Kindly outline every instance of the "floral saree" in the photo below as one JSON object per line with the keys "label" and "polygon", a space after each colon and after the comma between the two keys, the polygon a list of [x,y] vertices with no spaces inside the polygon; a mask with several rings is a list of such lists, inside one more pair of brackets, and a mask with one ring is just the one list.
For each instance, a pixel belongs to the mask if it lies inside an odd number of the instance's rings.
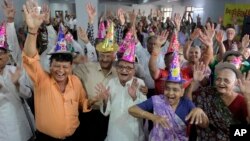
{"label": "floral saree", "polygon": [[198,107],[202,108],[207,115],[209,119],[209,127],[204,129],[202,128],[197,127],[197,136],[198,141],[218,141],[216,140],[223,141],[228,141],[229,139],[229,132],[230,134],[229,128],[231,124],[235,124],[240,122],[233,119],[233,115],[232,114],[228,108],[224,103],[222,100],[214,87],[205,87],[198,89],[193,95],[193,101],[196,105]]}

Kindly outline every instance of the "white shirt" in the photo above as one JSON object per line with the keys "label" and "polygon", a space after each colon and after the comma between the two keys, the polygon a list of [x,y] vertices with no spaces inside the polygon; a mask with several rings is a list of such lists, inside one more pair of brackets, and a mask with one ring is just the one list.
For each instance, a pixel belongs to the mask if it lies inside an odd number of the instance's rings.
{"label": "white shirt", "polygon": [[11,53],[12,57],[18,66],[21,66],[22,62],[22,51],[21,51],[17,37],[16,31],[15,29],[14,22],[12,23],[7,23],[6,26],[6,30],[7,42],[9,46],[10,51],[11,49],[10,55]]}
{"label": "white shirt", "polygon": [[[135,118],[128,113],[128,111],[129,107],[142,102],[146,100],[146,96],[141,93],[138,88],[136,93],[137,97],[135,101],[134,101],[128,93],[128,85],[131,85],[133,78],[129,81],[127,82],[125,86],[121,85],[119,80],[117,76],[116,78],[111,79],[107,85],[110,89],[110,97],[107,103],[106,111],[103,111],[103,107],[102,106],[101,111],[105,116],[110,115],[108,129],[107,137],[106,137],[105,141],[144,141],[144,136],[142,124],[142,119],[136,118]],[[139,87],[141,86],[139,85],[145,85],[143,81],[140,79],[138,79]]]}
{"label": "white shirt", "polygon": [[13,72],[15,71],[16,67],[12,66],[6,65],[3,71],[3,75],[0,75],[0,83],[2,87],[1,86],[0,93],[0,141],[27,141],[32,135],[31,129],[27,119],[19,96],[23,95],[27,97],[30,91],[28,87],[24,86],[23,80],[22,76],[19,80],[20,87],[18,91],[15,86],[12,82],[11,80],[10,71]]}

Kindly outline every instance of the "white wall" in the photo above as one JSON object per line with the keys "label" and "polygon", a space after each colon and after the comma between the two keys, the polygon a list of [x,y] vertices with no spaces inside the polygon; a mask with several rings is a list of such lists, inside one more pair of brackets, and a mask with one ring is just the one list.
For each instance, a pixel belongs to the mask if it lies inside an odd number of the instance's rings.
{"label": "white wall", "polygon": [[[78,26],[85,28],[85,30],[87,29],[88,19],[88,17],[85,7],[87,4],[87,3],[91,3],[94,7],[98,7],[98,0],[75,0],[76,8],[77,25]],[[96,16],[94,23],[94,37],[97,37],[97,33],[98,25],[97,26],[98,17]],[[97,14],[99,10],[98,8],[97,8],[96,9]],[[83,44],[80,40],[80,44],[82,44],[83,46]]]}
{"label": "white wall", "polygon": [[118,8],[122,8],[127,11],[132,11],[134,9],[136,11],[138,11],[140,9],[142,14],[143,11],[145,11],[145,15],[148,15],[149,14],[151,9],[155,10],[156,9],[159,7],[156,5],[149,4],[135,5],[124,5],[117,3],[100,3],[98,6],[98,16],[100,16],[102,12],[104,12],[106,8],[106,11],[110,10],[111,11],[113,12],[111,13],[116,13],[116,12]]}

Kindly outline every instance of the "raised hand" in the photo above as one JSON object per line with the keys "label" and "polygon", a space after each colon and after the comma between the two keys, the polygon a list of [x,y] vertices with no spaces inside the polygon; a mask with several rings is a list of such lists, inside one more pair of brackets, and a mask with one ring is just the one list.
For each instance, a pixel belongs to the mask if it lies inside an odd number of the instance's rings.
{"label": "raised hand", "polygon": [[30,32],[37,33],[38,30],[41,24],[43,23],[45,16],[44,14],[40,13],[41,7],[39,6],[38,5],[37,1],[33,0],[27,0],[25,5],[23,5],[24,14],[26,23],[28,27],[29,31]]}
{"label": "raised hand", "polygon": [[100,83],[96,85],[95,88],[97,96],[97,97],[94,98],[97,99],[98,98],[100,100],[104,100],[107,104],[107,102],[110,97],[110,95],[109,88],[107,88],[101,83]]}
{"label": "raised hand", "polygon": [[128,90],[129,95],[131,96],[133,100],[135,100],[137,96],[136,97],[136,92],[139,85],[139,83],[138,83],[136,78],[134,78],[131,85],[129,85]]}
{"label": "raised hand", "polygon": [[200,36],[201,32],[202,31],[198,28],[196,28],[190,36],[190,38],[192,41]]}
{"label": "raised hand", "polygon": [[161,46],[165,43],[168,37],[169,33],[167,30],[165,30],[161,32],[157,37],[157,44]]}
{"label": "raised hand", "polygon": [[109,10],[107,10],[106,16],[108,19],[112,19],[113,17],[113,15],[111,11]]}
{"label": "raised hand", "polygon": [[125,20],[124,11],[122,8],[119,8],[117,12],[117,15],[119,19],[120,25],[124,25],[125,24]]}
{"label": "raised hand", "polygon": [[218,23],[222,24],[223,22],[223,20],[221,16],[220,16],[218,20]]}
{"label": "raised hand", "polygon": [[210,25],[212,24],[208,23],[206,25],[205,34],[201,32],[199,39],[202,40],[200,41],[206,45],[206,46],[213,47],[213,38],[215,34],[214,24]]}
{"label": "raised hand", "polygon": [[50,10],[47,4],[43,4],[42,9],[43,12],[45,17],[44,16],[44,20],[45,24],[50,24]]}
{"label": "raised hand", "polygon": [[244,97],[247,98],[248,101],[250,101],[250,86],[249,88],[250,84],[250,71],[248,71],[248,76],[245,72],[242,78],[240,79],[238,79],[239,86],[241,91],[242,94],[243,92]]}
{"label": "raised hand", "polygon": [[131,23],[134,24],[135,24],[136,18],[137,16],[134,10],[131,12],[129,12],[129,18]]}
{"label": "raised hand", "polygon": [[21,68],[20,67],[16,67],[16,69],[14,73],[13,74],[10,70],[9,72],[11,76],[11,81],[12,79],[13,84],[16,84],[14,85],[18,84],[18,81],[21,76]]}
{"label": "raised hand", "polygon": [[197,23],[201,23],[201,18],[199,14],[198,13],[197,19]]}
{"label": "raised hand", "polygon": [[249,35],[247,34],[245,34],[242,39],[242,46],[243,48],[247,48],[248,47],[250,42]]}
{"label": "raised hand", "polygon": [[13,2],[10,0],[4,0],[4,4],[2,4],[2,7],[4,11],[4,14],[7,19],[7,20],[9,23],[14,21],[14,19],[16,11],[13,5]]}
{"label": "raised hand", "polygon": [[177,29],[178,32],[180,29],[181,21],[181,17],[179,13],[175,13],[174,18],[174,22]]}
{"label": "raised hand", "polygon": [[141,14],[141,10],[139,8],[138,12],[138,16],[139,16],[143,15]]}
{"label": "raised hand", "polygon": [[153,53],[156,55],[160,54],[162,45],[165,43],[168,37],[169,33],[166,29],[165,31],[162,31],[157,37],[156,42],[156,46],[153,47]]}
{"label": "raised hand", "polygon": [[140,89],[140,93],[141,92],[145,95],[147,95],[148,91],[148,87],[146,86],[140,86],[139,91]]}
{"label": "raised hand", "polygon": [[195,64],[193,68],[193,80],[197,82],[199,82],[203,80],[205,76],[205,72],[206,68],[205,64],[201,63],[203,62],[198,62],[200,63]]}
{"label": "raised hand", "polygon": [[95,6],[94,8],[93,5],[90,3],[89,2],[86,6],[87,14],[88,12],[89,23],[92,24],[93,24],[94,20],[95,17],[97,13],[96,12]]}
{"label": "raised hand", "polygon": [[222,32],[221,30],[217,32],[216,35],[216,40],[218,43],[222,43],[223,41],[223,30]]}
{"label": "raised hand", "polygon": [[188,123],[193,124],[199,125],[197,124],[202,125],[200,124],[204,125],[208,125],[208,123],[209,121],[207,116],[201,108],[195,108],[186,116],[185,120],[187,121],[189,120],[191,121]]}
{"label": "raised hand", "polygon": [[237,17],[238,16],[234,15],[232,17],[233,24],[237,24]]}
{"label": "raised hand", "polygon": [[84,28],[78,27],[77,31],[79,39],[80,38],[86,45],[89,41],[86,31],[85,32]]}

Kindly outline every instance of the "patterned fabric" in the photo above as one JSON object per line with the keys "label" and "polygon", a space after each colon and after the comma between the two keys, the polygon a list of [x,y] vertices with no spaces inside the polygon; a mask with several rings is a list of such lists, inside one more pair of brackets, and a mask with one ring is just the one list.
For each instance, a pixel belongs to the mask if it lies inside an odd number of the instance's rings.
{"label": "patterned fabric", "polygon": [[92,45],[93,46],[95,46],[95,42],[94,33],[94,29],[93,24],[88,23],[87,32],[88,38],[90,42]]}
{"label": "patterned fabric", "polygon": [[198,128],[197,131],[198,136],[198,140],[207,141],[218,141],[216,140],[224,141],[228,141],[229,139],[229,128],[230,124],[234,124],[239,123],[233,119],[233,115],[232,114],[228,108],[224,103],[222,100],[214,87],[205,87],[198,89],[193,95],[193,100],[197,107],[198,107],[202,108],[207,115],[209,119],[209,127],[204,129],[202,128]]}
{"label": "patterned fabric", "polygon": [[164,95],[160,95],[158,96],[154,96],[152,97],[154,110],[154,114],[157,115],[164,117],[165,117],[168,122],[168,124],[170,127],[168,129],[163,127],[159,125],[155,125],[152,130],[149,136],[149,140],[152,141],[187,141],[188,139],[186,135],[186,126],[184,122],[177,116],[172,108],[166,100],[165,101],[166,97]]}
{"label": "patterned fabric", "polygon": [[116,40],[118,45],[120,45],[120,43],[122,43],[123,38],[123,34],[124,26],[120,25],[117,25],[116,32]]}

